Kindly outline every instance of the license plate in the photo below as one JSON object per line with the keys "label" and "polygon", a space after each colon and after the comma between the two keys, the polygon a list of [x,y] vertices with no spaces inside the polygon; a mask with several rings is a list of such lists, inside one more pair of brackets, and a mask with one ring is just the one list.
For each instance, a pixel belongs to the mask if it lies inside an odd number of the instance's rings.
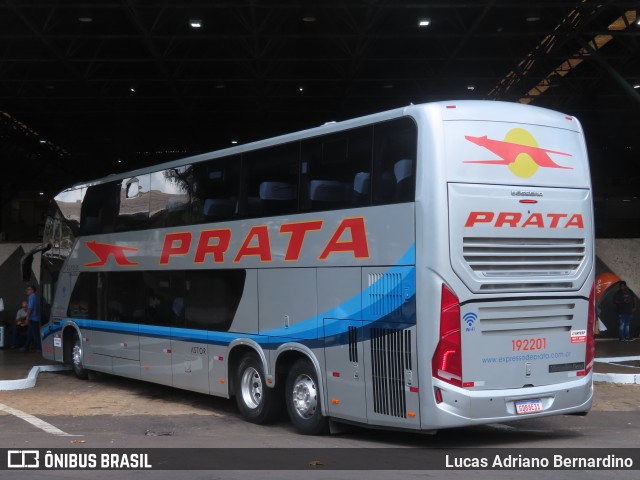
{"label": "license plate", "polygon": [[539,412],[543,410],[542,403],[540,399],[531,399],[533,400],[515,401],[516,410],[517,414],[527,414],[532,413]]}

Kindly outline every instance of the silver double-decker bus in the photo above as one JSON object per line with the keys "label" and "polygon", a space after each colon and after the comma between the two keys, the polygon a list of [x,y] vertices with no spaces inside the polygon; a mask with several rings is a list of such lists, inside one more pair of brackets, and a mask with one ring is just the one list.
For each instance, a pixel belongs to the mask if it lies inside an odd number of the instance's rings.
{"label": "silver double-decker bus", "polygon": [[85,379],[89,371],[104,372],[228,398],[234,397],[243,416],[252,423],[269,423],[286,410],[296,430],[306,435],[326,432],[332,421],[420,431],[558,414],[584,414],[590,409],[593,392],[594,252],[592,202],[587,155],[582,129],[575,117],[532,106],[497,102],[463,101],[414,105],[78,184],[56,195],[46,223],[43,245],[23,259],[27,267],[33,254],[42,251],[41,276],[45,321],[41,331],[44,357],[72,365],[76,375]]}

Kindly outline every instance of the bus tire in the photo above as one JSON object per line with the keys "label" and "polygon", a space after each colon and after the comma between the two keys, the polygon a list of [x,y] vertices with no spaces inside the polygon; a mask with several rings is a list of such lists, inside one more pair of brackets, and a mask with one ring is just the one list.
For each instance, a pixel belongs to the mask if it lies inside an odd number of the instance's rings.
{"label": "bus tire", "polygon": [[80,339],[76,333],[72,340],[71,359],[72,363],[73,371],[76,377],[80,379],[88,379],[88,370],[83,367],[82,360],[82,344]]}
{"label": "bus tire", "polygon": [[237,405],[243,416],[247,421],[257,424],[266,424],[275,420],[279,415],[282,410],[282,400],[280,392],[281,389],[268,387],[262,363],[259,357],[256,353],[247,353],[241,359],[237,371],[237,375],[235,383],[235,393]]}
{"label": "bus tire", "polygon": [[290,419],[293,425],[298,432],[305,435],[319,435],[327,433],[329,424],[328,418],[321,414],[321,393],[318,386],[316,370],[308,360],[300,359],[294,363],[287,376],[285,392],[285,401]]}

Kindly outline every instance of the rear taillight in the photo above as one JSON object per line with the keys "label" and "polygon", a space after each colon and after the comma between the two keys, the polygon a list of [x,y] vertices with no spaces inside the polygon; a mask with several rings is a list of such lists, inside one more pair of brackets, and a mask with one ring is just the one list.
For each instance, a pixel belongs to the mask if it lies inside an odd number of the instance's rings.
{"label": "rear taillight", "polygon": [[440,329],[440,338],[432,360],[432,372],[433,376],[453,385],[462,386],[462,367],[461,344],[460,319],[460,307],[458,298],[443,284],[441,296]]}
{"label": "rear taillight", "polygon": [[591,289],[589,298],[588,313],[587,336],[587,340],[585,358],[585,375],[589,373],[593,366],[595,351],[594,331],[595,323],[595,283]]}

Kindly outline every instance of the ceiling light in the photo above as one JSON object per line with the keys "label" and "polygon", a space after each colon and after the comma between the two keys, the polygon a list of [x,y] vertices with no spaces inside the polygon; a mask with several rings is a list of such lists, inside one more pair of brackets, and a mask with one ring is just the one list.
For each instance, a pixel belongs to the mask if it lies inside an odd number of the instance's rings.
{"label": "ceiling light", "polygon": [[199,19],[191,19],[189,22],[190,26],[193,28],[201,28],[202,24],[202,21]]}
{"label": "ceiling light", "polygon": [[640,84],[634,84],[633,87],[635,89],[640,89]]}
{"label": "ceiling light", "polygon": [[475,86],[473,85],[468,85],[467,88],[467,90],[471,91],[475,90]]}
{"label": "ceiling light", "polygon": [[424,27],[429,26],[431,22],[429,18],[424,18],[419,20],[419,27]]}
{"label": "ceiling light", "polygon": [[118,165],[119,164],[123,162],[122,161],[119,157],[117,160]]}
{"label": "ceiling light", "polygon": [[82,23],[90,23],[93,21],[92,17],[91,17],[84,15],[78,17],[78,21]]}
{"label": "ceiling light", "polygon": [[235,140],[231,140],[231,144],[235,144],[234,145],[238,143],[238,141],[234,139]]}
{"label": "ceiling light", "polygon": [[536,22],[541,20],[541,13],[539,9],[537,8],[533,8],[526,12],[526,15],[525,20],[528,22]]}
{"label": "ceiling light", "polygon": [[40,196],[44,196],[44,191],[42,190],[40,190],[39,193]]}
{"label": "ceiling light", "polygon": [[38,141],[40,142],[39,143],[43,144],[47,143],[46,140],[42,139]]}
{"label": "ceiling light", "polygon": [[308,23],[312,23],[316,21],[317,19],[317,17],[315,15],[311,14],[307,14],[302,17],[302,21]]}
{"label": "ceiling light", "polygon": [[301,92],[305,91],[304,90],[304,87],[302,86],[301,86],[297,89]]}

